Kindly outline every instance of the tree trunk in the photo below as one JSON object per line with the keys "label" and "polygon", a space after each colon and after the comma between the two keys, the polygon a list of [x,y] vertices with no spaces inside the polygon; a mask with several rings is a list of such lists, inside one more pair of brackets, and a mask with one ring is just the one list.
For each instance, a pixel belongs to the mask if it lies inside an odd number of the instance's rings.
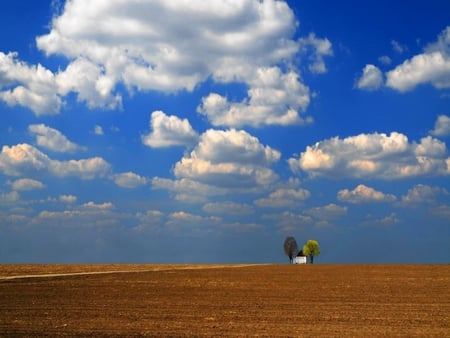
{"label": "tree trunk", "polygon": [[313,264],[314,256],[312,255],[310,255],[310,260],[312,265]]}

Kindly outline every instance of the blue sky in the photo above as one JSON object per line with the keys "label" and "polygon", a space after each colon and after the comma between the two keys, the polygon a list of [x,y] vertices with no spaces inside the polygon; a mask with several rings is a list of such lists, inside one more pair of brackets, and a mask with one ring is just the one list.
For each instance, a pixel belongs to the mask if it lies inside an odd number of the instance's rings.
{"label": "blue sky", "polygon": [[0,51],[0,262],[287,262],[282,246],[286,236],[294,236],[300,246],[310,239],[318,240],[322,250],[316,263],[448,263],[450,259],[450,47],[450,5],[445,1],[371,1],[365,2],[244,0],[228,1],[81,1],[17,1],[2,5]]}

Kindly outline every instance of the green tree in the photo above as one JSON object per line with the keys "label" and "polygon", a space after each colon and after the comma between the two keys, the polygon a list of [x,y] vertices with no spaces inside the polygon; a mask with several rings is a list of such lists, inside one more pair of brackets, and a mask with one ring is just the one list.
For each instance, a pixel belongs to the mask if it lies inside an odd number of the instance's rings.
{"label": "green tree", "polygon": [[296,241],[294,237],[288,236],[290,237],[287,237],[284,243],[284,249],[285,253],[289,258],[291,265],[293,262],[293,258],[297,255],[298,251],[298,246]]}
{"label": "green tree", "polygon": [[308,240],[306,244],[303,246],[303,250],[302,250],[304,255],[308,256],[311,263],[313,265],[314,257],[319,255],[320,254],[320,250],[319,243],[315,240]]}

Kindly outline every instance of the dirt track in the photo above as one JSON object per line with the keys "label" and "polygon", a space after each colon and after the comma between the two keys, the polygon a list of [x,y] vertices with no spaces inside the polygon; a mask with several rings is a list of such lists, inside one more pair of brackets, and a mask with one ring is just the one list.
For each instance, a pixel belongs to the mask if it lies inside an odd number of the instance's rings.
{"label": "dirt track", "polygon": [[[293,336],[450,336],[450,265],[316,265],[312,266],[268,265],[236,268],[217,266],[213,269],[205,269],[200,266],[190,269],[185,266],[134,266],[135,270],[143,269],[152,271],[95,275],[84,275],[6,280],[0,281],[0,336],[51,336],[60,335],[97,336]],[[92,271],[112,271],[110,266],[86,266],[47,266],[38,271],[40,266],[16,266],[16,274],[13,266],[0,266],[0,276],[49,273],[49,267],[52,273]],[[131,270],[125,266],[118,265],[114,270]]]}

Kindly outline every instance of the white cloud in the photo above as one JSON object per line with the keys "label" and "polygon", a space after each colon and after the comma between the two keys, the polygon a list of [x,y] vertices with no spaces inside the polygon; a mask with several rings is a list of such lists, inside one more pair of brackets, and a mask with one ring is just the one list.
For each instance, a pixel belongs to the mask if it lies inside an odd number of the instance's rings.
{"label": "white cloud", "polygon": [[31,190],[42,189],[46,187],[43,183],[35,179],[23,178],[24,179],[19,179],[13,182],[11,182],[11,186],[13,190],[18,191],[27,191]]}
{"label": "white cloud", "polygon": [[[201,83],[209,79],[221,83],[242,83],[248,87],[247,97],[239,102],[230,102],[223,94],[212,93],[204,98],[197,111],[206,115],[213,125],[229,127],[304,124],[313,122],[311,117],[301,116],[310,103],[310,89],[302,83],[300,75],[293,67],[293,59],[300,51],[309,56],[309,69],[315,73],[327,72],[324,57],[334,55],[329,39],[316,37],[313,33],[296,41],[293,37],[298,25],[293,12],[286,2],[273,0],[245,0],[211,1],[206,4],[200,1],[176,1],[156,0],[151,2],[110,0],[104,3],[75,0],[66,2],[64,8],[52,20],[49,33],[36,38],[37,47],[48,55],[62,56],[70,60],[66,68],[53,73],[41,66],[28,66],[15,59],[16,54],[2,54],[4,69],[14,69],[0,80],[0,91],[3,83],[7,90],[0,92],[0,98],[11,105],[20,104],[28,107],[38,114],[58,113],[63,105],[62,98],[74,92],[78,101],[86,103],[89,108],[121,109],[122,105],[122,96],[119,92],[120,85],[124,85],[129,92],[154,90],[165,92],[192,91]],[[20,76],[24,69],[28,75]]]}
{"label": "white cloud", "polygon": [[[237,80],[249,83],[247,78],[242,78],[242,70],[253,70],[285,62],[298,52],[299,43],[291,39],[297,26],[293,12],[284,1],[263,0],[200,1],[177,1],[157,0],[150,2],[113,0],[103,3],[75,0],[66,3],[62,13],[53,19],[50,32],[36,39],[38,47],[48,55],[57,54],[72,60],[67,69],[57,74],[56,79],[60,93],[65,95],[71,91],[76,92],[79,100],[84,101],[91,107],[103,106],[113,108],[121,105],[121,96],[114,93],[117,83],[123,83],[131,90],[155,90],[169,92],[194,89],[196,85],[210,77],[219,82],[233,82]],[[318,56],[328,55],[330,48],[328,40],[312,39]]]}
{"label": "white cloud", "polygon": [[346,214],[347,214],[348,208],[346,207],[339,206],[333,203],[327,205],[319,207],[312,208],[305,211],[305,213],[313,217],[317,220],[321,222],[325,222],[324,224],[330,221],[331,220],[338,218]]}
{"label": "white cloud", "polygon": [[57,176],[75,176],[79,177],[83,179],[93,179],[97,177],[104,177],[110,170],[110,164],[100,157],[94,157],[92,158],[77,160],[61,161],[51,160],[49,170]]}
{"label": "white cloud", "polygon": [[164,215],[161,211],[157,210],[148,210],[143,213],[139,212],[136,214],[136,218],[138,218],[141,222],[145,224],[158,223],[160,222]]}
{"label": "white cloud", "polygon": [[25,175],[29,173],[37,174],[38,173],[50,173],[54,175],[63,177],[68,176],[76,176],[85,179],[92,179],[96,177],[103,177],[109,172],[110,166],[106,161],[99,157],[78,160],[60,161],[51,159],[48,156],[29,144],[20,144],[13,146],[3,146],[0,156],[0,170],[6,175],[14,176]]}
{"label": "white cloud", "polygon": [[97,124],[94,128],[93,133],[96,135],[100,136],[104,135],[104,132],[102,127],[98,125]]}
{"label": "white cloud", "polygon": [[66,95],[72,92],[76,92],[78,101],[85,102],[89,108],[103,107],[110,109],[121,108],[122,104],[122,97],[118,94],[112,94],[115,84],[115,80],[107,75],[106,75],[102,66],[79,55],[79,57],[71,62],[65,70],[56,74],[56,82],[58,86],[59,93]]}
{"label": "white cloud", "polygon": [[82,205],[83,209],[84,208],[103,210],[107,210],[115,208],[114,207],[113,203],[109,202],[106,202],[99,204],[92,201],[90,201]]}
{"label": "white cloud", "polygon": [[383,75],[379,68],[371,64],[367,64],[364,68],[361,77],[357,80],[356,86],[358,89],[371,91],[379,89],[383,84]]}
{"label": "white cloud", "polygon": [[445,115],[439,115],[435,123],[434,129],[430,132],[432,135],[437,136],[449,136],[450,134],[450,117]]}
{"label": "white cloud", "polygon": [[449,195],[449,192],[445,188],[420,184],[416,184],[413,188],[409,189],[406,195],[402,196],[401,202],[400,204],[404,206],[408,206],[426,204],[431,204],[435,203],[439,195]]}
{"label": "white cloud", "polygon": [[201,135],[199,143],[190,154],[186,155],[174,166],[174,173],[177,178],[187,178],[205,184],[228,189],[247,189],[264,187],[278,179],[277,175],[269,166],[278,161],[281,155],[278,151],[266,146],[262,145],[257,138],[242,130],[239,131],[234,129],[224,131],[210,129]]}
{"label": "white cloud", "polygon": [[450,87],[450,82],[449,78],[450,70],[450,59],[439,52],[421,54],[414,57],[410,60],[405,61],[404,63],[393,70],[387,73],[387,80],[386,85],[401,92],[403,92],[414,89],[418,85],[424,83],[431,83],[438,89]]}
{"label": "white cloud", "polygon": [[181,119],[175,116],[168,116],[161,111],[154,111],[151,115],[151,125],[152,131],[150,134],[142,136],[142,142],[147,146],[156,148],[163,147],[167,147],[180,145],[185,146],[191,146],[198,140],[198,136],[191,126],[187,119]]}
{"label": "white cloud", "polygon": [[395,212],[392,213],[379,220],[379,224],[384,225],[390,225],[398,223],[400,223],[400,221]]}
{"label": "white cloud", "polygon": [[439,205],[430,209],[431,214],[436,216],[444,218],[448,220],[450,220],[450,205],[444,204],[440,204],[442,205]]}
{"label": "white cloud", "polygon": [[407,48],[406,46],[402,44],[395,40],[391,40],[391,45],[393,50],[397,53],[402,54]]}
{"label": "white cloud", "polygon": [[313,221],[312,217],[295,213],[289,211],[285,211],[279,214],[267,214],[262,216],[263,219],[268,220],[275,222],[276,227],[278,228],[278,232],[285,234],[290,234],[298,232],[300,230],[305,228],[305,226],[311,225]]}
{"label": "white cloud", "polygon": [[363,134],[342,139],[337,137],[318,142],[312,146],[307,146],[306,150],[300,154],[299,158],[290,158],[288,162],[293,172],[301,170],[308,172],[311,176],[324,176],[336,178],[348,177],[353,178],[372,178],[393,179],[409,177],[446,175],[450,174],[448,151],[444,143],[429,136],[421,139],[420,143],[413,142],[409,144],[407,136],[393,131],[389,136],[383,133]]}
{"label": "white cloud", "polygon": [[38,145],[45,148],[55,152],[74,152],[83,148],[72,142],[64,135],[59,131],[43,124],[33,124],[28,127],[29,131],[36,136],[36,141]]}
{"label": "white cloud", "polygon": [[355,189],[351,191],[347,189],[340,190],[337,195],[338,200],[346,202],[355,203],[385,202],[392,202],[396,200],[396,196],[389,194],[385,194],[370,187],[360,184]]}
{"label": "white cloud", "polygon": [[246,204],[241,204],[229,201],[221,202],[208,203],[204,205],[202,209],[209,214],[230,215],[238,216],[249,215],[254,213],[254,209],[250,205]]}
{"label": "white cloud", "polygon": [[37,225],[54,226],[59,228],[64,227],[75,227],[78,229],[81,227],[101,227],[116,226],[120,225],[120,220],[121,216],[113,211],[114,205],[110,202],[108,202],[97,204],[92,201],[82,205],[68,210],[60,211],[51,211],[45,210],[40,212],[37,217],[31,220],[30,225]]}
{"label": "white cloud", "polygon": [[300,188],[297,189],[281,188],[273,192],[266,198],[262,198],[255,201],[255,204],[260,207],[269,208],[281,208],[294,207],[299,205],[303,201],[309,198],[311,194],[308,190]]}
{"label": "white cloud", "polygon": [[5,54],[0,51],[0,99],[10,106],[14,106],[18,105],[27,107],[34,111],[36,115],[46,115],[57,114],[60,110],[63,104],[61,97],[58,94],[57,86],[54,74],[49,70],[39,64],[36,66],[29,66],[25,63],[17,60],[18,53],[11,53]]}
{"label": "white cloud", "polygon": [[59,196],[59,200],[60,202],[69,203],[75,203],[77,201],[77,197],[73,195],[61,195]]}
{"label": "white cloud", "polygon": [[316,37],[314,33],[310,33],[308,37],[299,39],[300,49],[304,52],[308,52],[312,50],[309,57],[310,62],[309,69],[312,73],[322,74],[328,72],[324,60],[324,56],[332,56],[333,52],[332,45],[328,39],[321,39]]}
{"label": "white cloud", "polygon": [[224,195],[227,193],[227,189],[225,188],[216,187],[211,185],[200,183],[191,179],[183,178],[177,180],[165,179],[167,178],[154,177],[152,180],[152,189],[162,189],[167,190],[175,194],[175,199],[179,201],[191,203],[202,203],[208,201],[209,196],[215,196]]}
{"label": "white cloud", "polygon": [[150,231],[157,234],[161,231],[162,222],[164,215],[161,211],[157,210],[148,210],[144,212],[138,212],[135,216],[138,221],[139,221],[139,225],[134,230],[141,232],[146,232]]}
{"label": "white cloud", "polygon": [[371,215],[367,220],[363,221],[362,225],[369,226],[384,226],[382,227],[389,226],[395,224],[400,223],[400,221],[396,214],[397,213],[392,212],[392,213],[384,217],[380,218],[373,218]]}
{"label": "white cloud", "polygon": [[190,153],[186,153],[182,159],[176,163],[173,171],[176,176],[175,180],[157,177],[152,178],[152,189],[165,189],[174,194],[178,201],[188,203],[203,203],[209,201],[212,196],[221,196],[231,193],[247,193],[258,192],[269,188],[271,184],[278,181],[278,175],[269,167],[280,159],[281,154],[268,146],[262,145],[257,138],[244,131],[240,131],[233,129],[224,131],[210,129],[201,135],[198,144]]}
{"label": "white cloud", "polygon": [[46,155],[31,145],[25,144],[19,144],[14,146],[3,146],[2,151],[0,154],[0,169],[7,175],[18,176],[29,171],[42,171],[47,169],[50,167],[51,159]]}
{"label": "white cloud", "polygon": [[392,62],[391,58],[389,56],[383,55],[384,56],[380,56],[378,59],[379,62],[385,65],[390,65]]}
{"label": "white cloud", "polygon": [[136,188],[136,187],[145,185],[148,181],[146,178],[136,174],[132,172],[124,172],[126,173],[117,174],[113,176],[113,179],[116,184],[121,187],[126,188]]}
{"label": "white cloud", "polygon": [[8,193],[4,193],[0,191],[0,204],[8,204],[13,203],[19,200],[20,198],[20,196],[18,192],[16,191],[12,191]]}
{"label": "white cloud", "polygon": [[241,102],[231,102],[225,97],[216,93],[212,93],[202,99],[202,104],[196,109],[200,114],[205,115],[212,124],[216,126],[221,126],[240,127],[246,125],[257,127],[265,125],[286,125],[310,123],[313,120],[309,117],[301,118],[300,113],[305,111],[310,101],[310,97],[309,88],[302,84],[299,80],[299,76],[296,72],[292,71],[284,73],[277,67],[256,68],[253,73],[246,71],[246,73],[250,73],[247,81],[249,85],[248,97]]}
{"label": "white cloud", "polygon": [[414,89],[418,85],[428,83],[439,89],[450,87],[450,25],[438,37],[438,41],[427,46],[422,54],[419,54],[410,59],[405,61],[400,65],[386,74],[387,78],[386,85],[398,91],[403,92]]}

